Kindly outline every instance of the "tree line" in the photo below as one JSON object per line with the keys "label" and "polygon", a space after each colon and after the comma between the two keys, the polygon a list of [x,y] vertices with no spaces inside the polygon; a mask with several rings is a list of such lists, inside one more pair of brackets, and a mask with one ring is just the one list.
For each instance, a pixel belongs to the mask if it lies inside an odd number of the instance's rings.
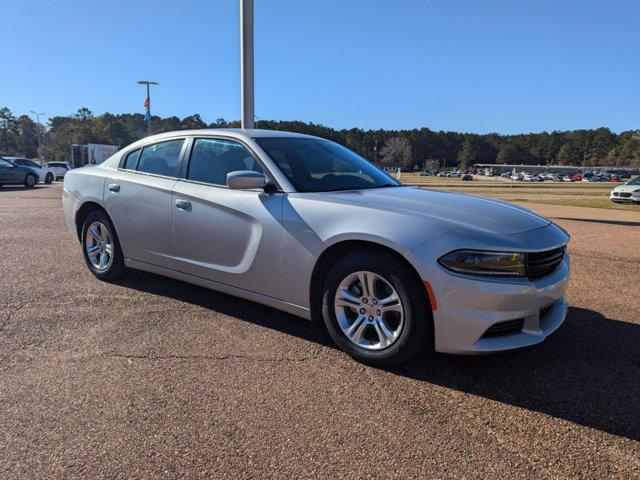
{"label": "tree line", "polygon": [[[559,131],[513,135],[464,133],[445,131],[434,131],[425,127],[411,130],[365,130],[357,128],[338,130],[318,124],[294,121],[258,120],[256,128],[291,131],[318,136],[340,143],[381,165],[396,168],[446,168],[485,163],[640,167],[640,130],[627,131],[617,134],[604,127],[590,130]],[[142,114],[110,114],[95,115],[87,108],[81,108],[72,116],[57,116],[50,118],[47,125],[39,125],[27,115],[15,116],[7,107],[0,108],[0,154],[5,155],[20,155],[32,158],[42,155],[49,161],[69,161],[71,144],[99,143],[123,147],[147,135],[147,125]],[[208,125],[198,113],[184,118],[152,116],[151,127],[153,133],[190,129],[213,128],[238,128],[240,121],[227,121],[221,118]]]}

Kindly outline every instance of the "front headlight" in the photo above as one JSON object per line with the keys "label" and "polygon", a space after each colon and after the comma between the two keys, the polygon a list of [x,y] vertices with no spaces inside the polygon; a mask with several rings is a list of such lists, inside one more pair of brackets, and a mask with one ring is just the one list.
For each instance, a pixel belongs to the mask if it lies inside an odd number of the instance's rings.
{"label": "front headlight", "polygon": [[526,277],[525,260],[525,254],[521,253],[466,250],[456,250],[441,257],[438,261],[444,267],[452,271],[465,274],[478,275],[498,276],[521,277]]}

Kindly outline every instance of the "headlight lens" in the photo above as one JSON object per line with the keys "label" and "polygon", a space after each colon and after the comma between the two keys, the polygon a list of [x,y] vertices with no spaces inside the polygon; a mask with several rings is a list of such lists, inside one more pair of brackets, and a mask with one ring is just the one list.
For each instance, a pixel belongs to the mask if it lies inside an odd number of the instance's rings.
{"label": "headlight lens", "polygon": [[445,255],[439,259],[439,263],[446,268],[455,272],[474,275],[521,277],[526,276],[525,261],[525,254],[521,253],[466,250],[457,250]]}

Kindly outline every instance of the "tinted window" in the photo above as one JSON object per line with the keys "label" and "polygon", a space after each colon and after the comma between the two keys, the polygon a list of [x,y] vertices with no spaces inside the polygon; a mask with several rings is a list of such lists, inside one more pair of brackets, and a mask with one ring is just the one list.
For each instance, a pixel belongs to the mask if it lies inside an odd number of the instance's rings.
{"label": "tinted window", "polygon": [[9,168],[11,168],[15,166],[11,163],[7,161],[0,159],[0,167]]}
{"label": "tinted window", "polygon": [[26,166],[34,168],[40,168],[40,165],[39,165],[34,162],[30,160],[21,158],[22,159],[16,159],[12,162],[17,165]]}
{"label": "tinted window", "polygon": [[187,179],[218,185],[226,185],[226,178],[228,173],[240,170],[252,170],[257,172],[264,173],[260,165],[248,151],[245,147],[238,143],[226,140],[208,139],[197,139],[194,144],[190,158]]}
{"label": "tinted window", "polygon": [[143,172],[166,176],[176,176],[177,167],[179,156],[184,139],[170,141],[164,142],[144,147],[140,156],[138,163],[137,170]]}
{"label": "tinted window", "polygon": [[140,149],[138,149],[128,154],[123,165],[123,169],[128,169],[135,170],[137,165],[138,160],[140,155]]}
{"label": "tinted window", "polygon": [[402,185],[387,175],[365,159],[346,148],[327,140],[312,138],[267,137],[254,139],[270,156],[298,191],[305,192],[348,190],[371,188],[392,187]]}
{"label": "tinted window", "polygon": [[63,168],[68,170],[68,168],[66,164],[62,163],[49,163],[48,166],[50,167],[59,168]]}

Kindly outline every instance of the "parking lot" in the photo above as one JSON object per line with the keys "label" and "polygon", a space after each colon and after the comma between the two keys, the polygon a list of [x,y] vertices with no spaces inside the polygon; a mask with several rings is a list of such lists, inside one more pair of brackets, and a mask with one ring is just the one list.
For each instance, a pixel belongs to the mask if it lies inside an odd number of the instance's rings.
{"label": "parking lot", "polygon": [[571,306],[565,325],[542,345],[520,351],[478,358],[427,354],[403,368],[385,371],[358,364],[332,346],[324,327],[262,306],[155,275],[135,271],[119,284],[102,284],[85,268],[79,244],[66,227],[60,203],[61,184],[28,189],[4,187],[0,193],[0,478],[347,478],[478,478],[639,477],[640,469],[640,212],[526,203],[528,207],[552,219],[571,234],[572,279],[568,299]]}

